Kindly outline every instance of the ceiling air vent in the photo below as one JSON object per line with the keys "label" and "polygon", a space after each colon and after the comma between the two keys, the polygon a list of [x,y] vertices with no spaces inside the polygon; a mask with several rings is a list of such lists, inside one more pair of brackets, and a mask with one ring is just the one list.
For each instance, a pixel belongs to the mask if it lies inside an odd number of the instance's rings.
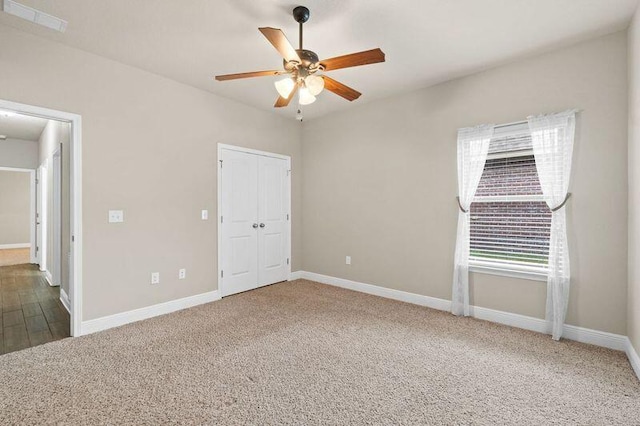
{"label": "ceiling air vent", "polygon": [[61,32],[65,32],[68,22],[61,19],[27,6],[23,5],[12,0],[4,0],[4,12],[39,25]]}

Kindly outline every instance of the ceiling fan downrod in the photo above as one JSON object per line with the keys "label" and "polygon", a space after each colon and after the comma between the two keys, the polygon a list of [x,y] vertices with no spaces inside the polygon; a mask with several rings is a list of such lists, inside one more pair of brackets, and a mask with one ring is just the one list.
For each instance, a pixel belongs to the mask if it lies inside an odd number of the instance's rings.
{"label": "ceiling fan downrod", "polygon": [[299,23],[299,50],[303,50],[303,24],[308,21],[310,16],[310,12],[308,8],[303,6],[298,6],[293,9],[293,14],[295,21]]}

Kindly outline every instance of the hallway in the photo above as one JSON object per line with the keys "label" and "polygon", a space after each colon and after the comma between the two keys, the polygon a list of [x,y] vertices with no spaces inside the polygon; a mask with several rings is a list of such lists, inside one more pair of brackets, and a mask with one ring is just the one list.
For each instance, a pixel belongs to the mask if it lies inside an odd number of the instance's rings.
{"label": "hallway", "polygon": [[0,266],[0,355],[57,340],[69,337],[69,314],[60,301],[60,287],[50,287],[37,265],[27,264],[11,266]]}

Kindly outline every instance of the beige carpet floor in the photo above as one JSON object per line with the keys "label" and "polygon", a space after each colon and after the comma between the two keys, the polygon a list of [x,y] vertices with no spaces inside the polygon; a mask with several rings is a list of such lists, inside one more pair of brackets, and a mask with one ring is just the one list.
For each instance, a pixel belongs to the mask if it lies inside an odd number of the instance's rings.
{"label": "beige carpet floor", "polygon": [[24,264],[28,264],[30,261],[30,248],[24,248],[22,249],[0,249],[0,266],[7,266]]}
{"label": "beige carpet floor", "polygon": [[187,310],[87,336],[62,340],[0,357],[0,424],[355,424],[502,424],[525,425],[572,424],[587,425],[640,424],[640,384],[623,353],[568,341],[554,342],[547,336],[467,318],[456,318],[446,313],[304,281],[278,284]]}

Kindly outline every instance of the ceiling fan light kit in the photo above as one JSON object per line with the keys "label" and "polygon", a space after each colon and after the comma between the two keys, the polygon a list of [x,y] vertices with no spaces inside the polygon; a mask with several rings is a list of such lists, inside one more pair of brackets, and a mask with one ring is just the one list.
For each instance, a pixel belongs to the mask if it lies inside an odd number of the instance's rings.
{"label": "ceiling fan light kit", "polygon": [[289,96],[294,88],[295,84],[292,78],[287,77],[287,78],[280,80],[275,82],[276,89],[281,97],[285,98],[289,97]]}
{"label": "ceiling fan light kit", "polygon": [[303,105],[308,105],[314,102],[315,102],[316,98],[315,96],[311,94],[308,88],[304,87],[301,87],[299,91],[299,104],[305,106]]}
{"label": "ceiling fan light kit", "polygon": [[[287,75],[288,76],[275,82],[275,87],[279,95],[274,105],[275,108],[287,107],[297,92],[299,105],[308,105],[315,102],[317,96],[326,89],[350,101],[360,98],[361,93],[324,75],[324,72],[345,68],[376,63],[385,62],[385,55],[379,48],[324,60],[320,60],[318,55],[314,52],[303,48],[303,24],[309,20],[310,14],[309,9],[303,6],[298,6],[293,9],[293,17],[299,24],[299,48],[295,50],[281,29],[265,27],[258,29],[276,49],[283,58],[283,70],[274,70],[222,75],[218,75],[214,78],[219,81],[265,76]],[[302,122],[301,110],[299,107],[295,118]]]}

